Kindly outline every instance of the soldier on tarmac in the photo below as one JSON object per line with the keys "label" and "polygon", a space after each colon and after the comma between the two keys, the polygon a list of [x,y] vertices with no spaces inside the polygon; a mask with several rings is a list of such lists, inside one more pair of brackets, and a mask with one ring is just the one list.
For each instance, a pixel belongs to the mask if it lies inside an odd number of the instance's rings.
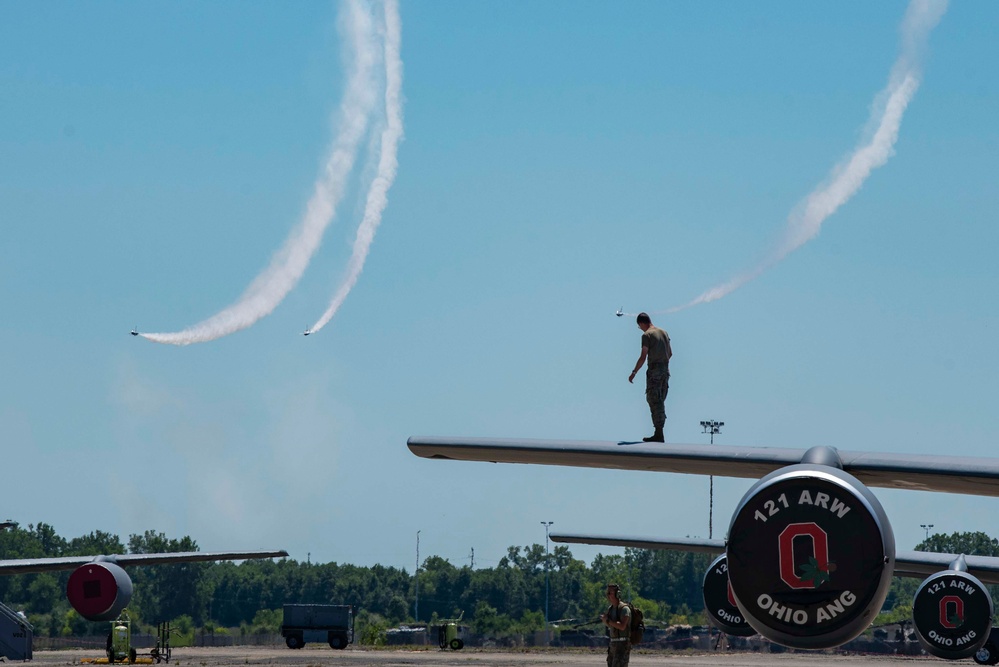
{"label": "soldier on tarmac", "polygon": [[629,606],[619,599],[620,591],[620,585],[611,582],[606,589],[606,596],[610,605],[606,613],[602,614],[600,618],[604,625],[608,626],[610,636],[609,640],[607,662],[608,667],[628,667],[630,658],[630,635],[631,613]]}

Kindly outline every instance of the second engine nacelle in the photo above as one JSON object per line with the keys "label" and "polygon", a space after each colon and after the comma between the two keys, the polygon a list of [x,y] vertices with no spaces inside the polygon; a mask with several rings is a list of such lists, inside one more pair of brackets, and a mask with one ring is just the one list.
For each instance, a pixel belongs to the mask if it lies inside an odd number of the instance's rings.
{"label": "second engine nacelle", "polygon": [[755,630],[747,623],[738,607],[734,597],[729,579],[726,556],[722,555],[715,559],[710,565],[704,578],[702,590],[705,608],[712,620],[713,624],[729,635],[747,637],[756,634]]}
{"label": "second engine nacelle", "polygon": [[913,620],[920,642],[930,654],[943,659],[960,659],[972,656],[985,644],[990,635],[992,625],[993,605],[990,593],[978,579],[967,572],[952,569],[936,573],[925,580],[916,592],[913,602]]}
{"label": "second engine nacelle", "polygon": [[133,590],[131,579],[121,567],[111,562],[95,561],[77,568],[70,576],[67,586],[67,597],[70,603],[79,614],[90,621],[113,621],[129,603]]}

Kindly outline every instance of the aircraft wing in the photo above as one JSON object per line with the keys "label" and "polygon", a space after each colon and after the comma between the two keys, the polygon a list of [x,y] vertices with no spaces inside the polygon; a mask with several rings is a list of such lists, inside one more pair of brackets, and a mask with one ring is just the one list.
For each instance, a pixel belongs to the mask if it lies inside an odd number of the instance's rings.
{"label": "aircraft wing", "polygon": [[640,537],[616,536],[598,536],[552,533],[549,538],[555,542],[626,547],[646,549],[681,551],[714,554],[720,554],[725,552],[726,546],[724,540],[682,539],[664,539]]}
{"label": "aircraft wing", "polygon": [[[624,547],[715,554],[725,553],[726,545],[724,540],[678,538],[666,539],[643,537],[605,535],[600,536],[556,533],[552,533],[549,538],[554,542]],[[913,551],[901,551],[896,553],[894,575],[899,577],[924,578],[943,570],[948,570],[959,556],[955,554]],[[964,556],[968,572],[986,584],[999,584],[999,557],[981,556]]]}
{"label": "aircraft wing", "polygon": [[[958,556],[953,554],[911,551],[896,552],[895,575],[916,578],[923,578],[942,570],[948,569]],[[967,571],[986,584],[999,584],[999,558],[987,556],[970,556],[964,556],[967,567]]]}
{"label": "aircraft wing", "polygon": [[[651,444],[628,442],[486,438],[414,437],[406,443],[413,453],[423,458],[509,463],[519,463],[695,474],[756,479],[785,466],[800,463],[807,449],[685,444]],[[949,456],[914,455],[837,450],[846,471],[868,486],[943,492],[985,496],[999,496],[999,459]]]}
{"label": "aircraft wing", "polygon": [[154,565],[175,562],[189,562],[256,559],[287,557],[288,553],[283,550],[275,551],[224,552],[184,552],[141,554],[123,554],[92,556],[82,556],[24,559],[0,560],[0,576],[66,570],[72,570],[89,562],[111,562],[123,567],[135,565]]}

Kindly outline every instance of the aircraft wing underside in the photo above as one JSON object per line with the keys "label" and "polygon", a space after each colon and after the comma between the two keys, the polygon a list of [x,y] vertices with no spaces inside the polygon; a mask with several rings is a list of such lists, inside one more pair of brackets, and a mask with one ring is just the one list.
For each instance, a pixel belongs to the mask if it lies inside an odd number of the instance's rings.
{"label": "aircraft wing underside", "polygon": [[[948,568],[958,556],[954,554],[950,554],[910,551],[900,551],[896,553],[895,575],[916,578],[922,578]],[[964,556],[967,567],[967,571],[986,584],[999,584],[999,558],[987,556],[970,556]]]}
{"label": "aircraft wing underside", "polygon": [[0,575],[10,575],[65,570],[72,570],[89,562],[111,562],[123,567],[135,565],[154,565],[175,562],[190,562],[271,558],[288,557],[288,552],[281,550],[275,551],[224,552],[184,552],[141,554],[125,554],[94,556],[82,556],[24,559],[0,560]]}
{"label": "aircraft wing underside", "polygon": [[[553,542],[582,544],[703,553],[715,555],[725,553],[725,541],[690,538],[678,538],[666,539],[632,536],[598,535],[588,535],[553,533],[549,536]],[[924,578],[941,571],[949,569],[959,555],[953,554],[912,551],[900,551],[896,553],[894,575],[899,577]],[[999,584],[999,558],[986,556],[964,556],[968,572],[987,584]]]}
{"label": "aircraft wing underside", "polygon": [[[490,462],[535,464],[694,474],[757,479],[783,467],[800,463],[807,449],[685,444],[652,444],[625,442],[486,438],[410,437],[407,444],[413,453],[423,458]],[[867,452],[837,450],[844,470],[868,486],[943,492],[987,496],[999,496],[999,459]]]}

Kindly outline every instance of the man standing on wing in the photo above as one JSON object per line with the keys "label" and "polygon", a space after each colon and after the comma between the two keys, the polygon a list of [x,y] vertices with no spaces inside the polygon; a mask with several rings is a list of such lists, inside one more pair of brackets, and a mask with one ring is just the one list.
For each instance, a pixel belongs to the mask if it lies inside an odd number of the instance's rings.
{"label": "man standing on wing", "polygon": [[665,442],[663,429],[666,421],[665,402],[669,387],[669,361],[672,355],[670,340],[667,332],[654,326],[648,314],[642,312],[637,315],[637,325],[643,332],[641,343],[641,353],[637,363],[629,378],[630,384],[647,359],[648,365],[646,377],[646,396],[655,430],[653,436],[642,438],[646,442]]}
{"label": "man standing on wing", "polygon": [[612,583],[607,585],[606,596],[610,605],[606,613],[601,615],[600,619],[609,629],[610,636],[609,640],[607,662],[608,667],[628,667],[630,656],[630,635],[631,613],[629,606],[619,599],[620,588],[618,584]]}

